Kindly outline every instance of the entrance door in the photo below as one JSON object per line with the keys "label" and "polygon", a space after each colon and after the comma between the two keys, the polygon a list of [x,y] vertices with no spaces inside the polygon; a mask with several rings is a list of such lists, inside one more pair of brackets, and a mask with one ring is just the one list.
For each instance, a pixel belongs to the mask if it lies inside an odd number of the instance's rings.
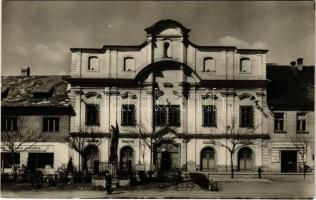
{"label": "entrance door", "polygon": [[281,172],[297,172],[297,151],[281,151]]}
{"label": "entrance door", "polygon": [[252,156],[252,152],[250,148],[246,147],[245,147],[241,149],[240,149],[238,153],[238,165],[239,171],[250,171],[254,168],[252,167],[253,163]]}
{"label": "entrance door", "polygon": [[215,153],[214,149],[210,147],[207,147],[203,149],[201,153],[201,170],[215,170]]}
{"label": "entrance door", "polygon": [[130,173],[132,172],[133,160],[133,149],[130,147],[124,147],[121,149],[120,158],[120,166],[121,170],[126,171],[124,172]]}
{"label": "entrance door", "polygon": [[87,166],[83,166],[84,168],[88,170],[88,172],[96,174],[100,173],[99,172],[99,152],[98,148],[94,145],[90,145],[86,147],[84,151],[84,155],[85,163],[83,163]]}
{"label": "entrance door", "polygon": [[170,152],[162,152],[161,155],[161,165],[160,167],[162,171],[169,171],[171,168],[171,156]]}

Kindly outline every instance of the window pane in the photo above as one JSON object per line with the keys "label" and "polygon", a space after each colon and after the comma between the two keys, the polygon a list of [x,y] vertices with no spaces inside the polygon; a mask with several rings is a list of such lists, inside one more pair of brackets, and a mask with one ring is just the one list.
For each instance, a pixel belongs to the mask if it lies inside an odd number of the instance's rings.
{"label": "window pane", "polygon": [[86,125],[99,125],[99,112],[96,105],[87,105],[86,108]]}

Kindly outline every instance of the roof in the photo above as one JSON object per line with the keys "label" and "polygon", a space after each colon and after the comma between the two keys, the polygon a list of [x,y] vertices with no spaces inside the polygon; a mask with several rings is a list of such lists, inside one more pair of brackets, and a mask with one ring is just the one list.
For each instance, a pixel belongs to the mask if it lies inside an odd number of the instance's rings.
{"label": "roof", "polygon": [[[51,107],[55,112],[53,113],[60,113],[66,112],[63,114],[75,114],[70,104],[70,100],[69,96],[70,90],[70,85],[66,82],[67,76],[2,76],[2,86],[1,90],[2,94],[2,100],[1,105],[2,109],[2,113],[11,111],[15,110],[14,114],[18,114],[17,109],[26,112],[32,112],[30,114],[34,113],[34,114],[38,111],[44,112],[48,112]],[[4,94],[5,91],[8,94]],[[48,114],[52,114],[51,112]]]}
{"label": "roof", "polygon": [[302,71],[300,71],[295,68],[290,66],[272,65],[267,65],[267,79],[271,80],[268,86],[267,91],[267,98],[268,104],[271,110],[314,110],[314,66],[304,66]]}
{"label": "roof", "polygon": [[191,30],[185,27],[180,23],[176,21],[169,19],[165,19],[167,20],[161,20],[157,22],[151,26],[145,29],[146,32],[150,34],[154,34],[161,31],[162,30],[166,28],[170,28],[179,27],[185,36],[186,35],[187,35],[189,31]]}

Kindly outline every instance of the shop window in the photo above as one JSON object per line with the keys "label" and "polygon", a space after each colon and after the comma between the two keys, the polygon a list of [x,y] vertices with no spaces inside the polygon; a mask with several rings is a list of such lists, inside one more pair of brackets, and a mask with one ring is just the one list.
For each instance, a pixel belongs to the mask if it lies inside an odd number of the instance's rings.
{"label": "shop window", "polygon": [[211,57],[206,57],[208,58],[204,58],[204,63],[203,70],[204,72],[215,71],[215,59]]}
{"label": "shop window", "polygon": [[253,106],[241,106],[240,109],[240,127],[249,128],[253,127],[253,114],[254,116],[253,110]]}
{"label": "shop window", "polygon": [[14,164],[17,165],[21,164],[20,163],[20,153],[13,153],[13,160],[12,158],[12,153],[2,152],[1,153],[1,168],[12,168],[13,162],[14,160]]}
{"label": "shop window", "polygon": [[204,105],[202,106],[203,114],[203,126],[206,127],[216,127],[216,111],[215,106],[211,105]]}
{"label": "shop window", "polygon": [[54,153],[29,153],[28,156],[28,162],[27,166],[32,170],[40,168],[45,168],[46,165],[48,165],[53,168],[54,164]]}
{"label": "shop window", "polygon": [[90,126],[97,125],[98,127],[99,123],[99,111],[97,105],[93,104],[90,104],[86,105],[86,125]]}
{"label": "shop window", "polygon": [[124,58],[124,71],[135,71],[135,59],[131,57],[128,57]]}
{"label": "shop window", "polygon": [[283,132],[285,131],[284,124],[284,113],[274,113],[274,132]]}
{"label": "shop window", "polygon": [[57,117],[44,117],[43,120],[43,132],[58,132],[59,130],[59,118]]}
{"label": "shop window", "polygon": [[240,61],[240,72],[246,73],[250,73],[251,71],[251,63],[249,58],[241,58]]}
{"label": "shop window", "polygon": [[297,124],[296,122],[297,125],[296,126],[298,134],[300,132],[306,132],[307,130],[306,125],[307,127],[307,118],[306,113],[297,113],[297,122],[296,120]]}
{"label": "shop window", "polygon": [[1,131],[17,131],[17,117],[2,117],[1,120]]}
{"label": "shop window", "polygon": [[123,126],[134,126],[135,124],[135,107],[134,105],[124,104],[121,109],[122,120],[121,122]]}
{"label": "shop window", "polygon": [[91,71],[99,71],[99,61],[98,57],[92,56],[88,58],[88,70]]}

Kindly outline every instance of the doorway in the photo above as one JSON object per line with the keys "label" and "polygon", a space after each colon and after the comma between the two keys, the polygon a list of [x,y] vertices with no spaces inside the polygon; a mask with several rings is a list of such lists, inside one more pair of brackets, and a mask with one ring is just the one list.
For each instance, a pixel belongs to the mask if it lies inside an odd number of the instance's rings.
{"label": "doorway", "polygon": [[251,171],[253,170],[253,166],[252,151],[250,148],[246,147],[245,147],[241,149],[240,149],[238,153],[238,170],[241,171]]}
{"label": "doorway", "polygon": [[164,143],[160,145],[157,149],[157,154],[158,166],[160,171],[171,171],[171,170],[179,167],[179,145],[175,144],[171,142],[164,142]]}
{"label": "doorway", "polygon": [[281,151],[281,172],[297,172],[297,151]]}

